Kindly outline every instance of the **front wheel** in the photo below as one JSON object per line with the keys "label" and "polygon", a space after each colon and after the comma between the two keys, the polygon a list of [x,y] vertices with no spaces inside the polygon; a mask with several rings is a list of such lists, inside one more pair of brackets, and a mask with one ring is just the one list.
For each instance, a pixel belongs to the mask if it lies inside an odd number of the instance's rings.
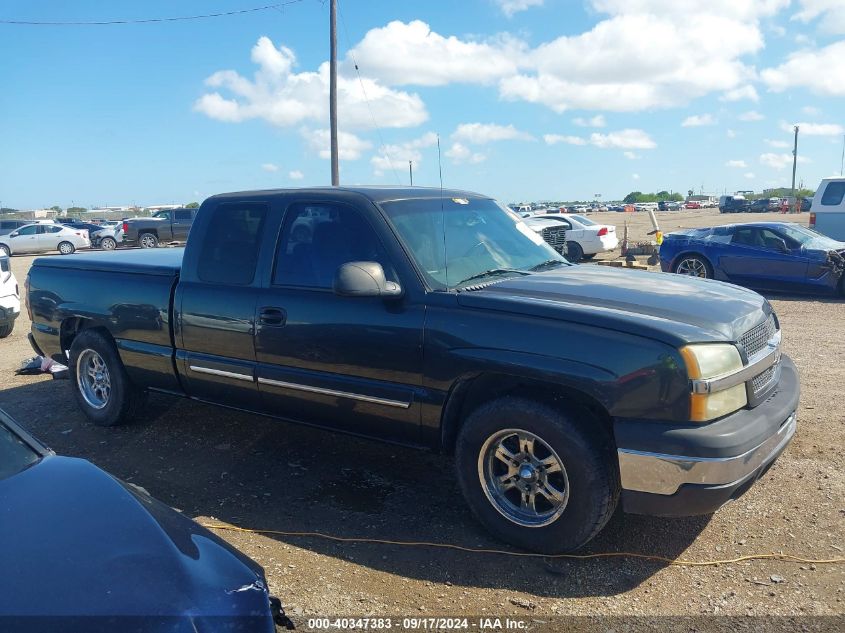
{"label": "front wheel", "polygon": [[144,233],[140,235],[139,240],[140,246],[143,248],[154,248],[158,247],[159,243],[157,236],[151,233]]}
{"label": "front wheel", "polygon": [[456,452],[456,467],[462,491],[473,513],[488,530],[503,541],[522,548],[546,554],[562,553],[580,548],[602,529],[614,511],[619,499],[619,477],[611,443],[599,429],[597,420],[585,410],[575,407],[566,412],[529,399],[508,396],[483,405],[467,418],[458,437]]}
{"label": "front wheel", "polygon": [[117,244],[115,239],[111,237],[106,237],[101,240],[100,248],[104,250],[110,251],[115,249]]}
{"label": "front wheel", "polygon": [[76,249],[72,243],[65,241],[58,244],[58,252],[63,255],[69,255],[74,253]]}
{"label": "front wheel", "polygon": [[0,251],[8,257],[12,256],[11,255],[11,252],[10,248],[6,245],[4,244],[0,244]]}
{"label": "front wheel", "polygon": [[677,274],[697,277],[702,278],[713,278],[713,273],[709,262],[698,256],[694,255],[687,255],[681,259],[675,268],[675,273]]}
{"label": "front wheel", "polygon": [[114,426],[127,423],[134,418],[146,400],[146,392],[135,386],[130,380],[113,342],[104,334],[95,330],[83,330],[74,340],[70,350],[69,367],[77,403],[90,420],[100,426]]}

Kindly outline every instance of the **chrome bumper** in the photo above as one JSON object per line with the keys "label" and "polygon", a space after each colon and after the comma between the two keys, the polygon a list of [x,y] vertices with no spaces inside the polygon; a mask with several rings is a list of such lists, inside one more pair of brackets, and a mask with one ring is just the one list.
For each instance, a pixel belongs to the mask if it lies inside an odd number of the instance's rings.
{"label": "chrome bumper", "polygon": [[777,432],[756,447],[740,455],[730,457],[708,458],[682,456],[623,449],[618,449],[618,456],[622,488],[626,490],[663,495],[673,495],[682,485],[693,484],[719,486],[740,482],[780,453],[794,436],[797,424],[794,411],[781,425]]}

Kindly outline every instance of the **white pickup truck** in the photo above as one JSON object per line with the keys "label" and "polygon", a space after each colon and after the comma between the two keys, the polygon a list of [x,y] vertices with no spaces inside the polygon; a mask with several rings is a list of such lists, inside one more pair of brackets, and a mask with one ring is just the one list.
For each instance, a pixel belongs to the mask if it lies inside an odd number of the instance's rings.
{"label": "white pickup truck", "polygon": [[845,241],[845,177],[830,177],[822,180],[812,201],[809,227],[835,240]]}

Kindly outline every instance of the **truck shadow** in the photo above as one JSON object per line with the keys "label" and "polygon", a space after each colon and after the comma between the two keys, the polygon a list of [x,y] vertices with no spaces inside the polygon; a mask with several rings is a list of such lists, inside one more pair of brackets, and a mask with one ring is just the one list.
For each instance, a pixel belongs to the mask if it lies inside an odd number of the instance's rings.
{"label": "truck shadow", "polygon": [[[187,514],[250,528],[291,532],[313,531],[340,536],[454,544],[471,548],[512,549],[490,537],[468,512],[454,477],[451,458],[327,432],[165,396],[152,396],[144,420],[128,427],[109,429],[92,426],[76,407],[69,382],[34,376],[30,384],[0,391],[0,406],[57,453],[87,459],[116,476],[144,487],[154,496]],[[283,543],[399,576],[455,586],[507,589],[545,597],[609,596],[623,593],[645,582],[666,564],[630,558],[562,559],[524,558],[423,547],[332,542],[320,538],[266,535],[281,544],[264,543],[276,560],[284,560]],[[581,554],[628,551],[674,559],[683,553],[710,521],[710,516],[671,520],[625,515],[618,511],[604,530]]]}

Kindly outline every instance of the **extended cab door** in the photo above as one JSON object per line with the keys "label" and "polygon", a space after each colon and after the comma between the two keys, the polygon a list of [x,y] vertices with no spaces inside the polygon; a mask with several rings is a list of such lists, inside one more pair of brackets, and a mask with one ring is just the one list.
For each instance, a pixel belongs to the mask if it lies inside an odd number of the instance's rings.
{"label": "extended cab door", "polygon": [[[272,414],[304,422],[405,442],[417,442],[419,432],[424,306],[419,292],[407,272],[407,262],[400,260],[399,247],[376,208],[369,202],[348,202],[314,199],[291,199],[286,208],[273,265],[256,308],[256,353],[258,386],[265,409]],[[389,280],[398,282],[406,292],[402,298],[346,297],[335,294],[331,286],[339,265],[352,261],[375,261],[382,265]]]}
{"label": "extended cab door", "polygon": [[189,209],[174,209],[172,219],[172,230],[173,240],[182,242],[186,241],[192,225],[195,210]]}
{"label": "extended cab door", "polygon": [[185,389],[191,397],[254,410],[260,407],[255,377],[254,320],[261,278],[257,271],[261,246],[270,217],[270,204],[265,202],[217,200],[213,199],[203,204],[208,207],[205,222],[198,226],[198,239],[188,248],[174,302],[178,367]]}

